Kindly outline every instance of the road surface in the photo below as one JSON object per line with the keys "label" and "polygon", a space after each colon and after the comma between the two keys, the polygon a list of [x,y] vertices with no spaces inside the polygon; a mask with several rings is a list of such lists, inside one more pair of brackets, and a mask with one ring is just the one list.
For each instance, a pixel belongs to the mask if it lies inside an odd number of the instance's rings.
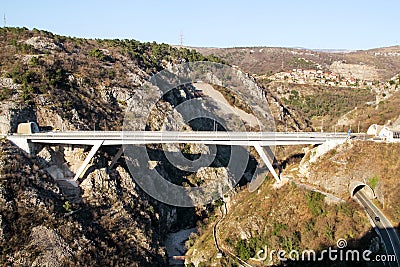
{"label": "road surface", "polygon": [[[374,222],[382,238],[385,245],[387,254],[396,256],[396,262],[385,262],[392,266],[400,266],[400,241],[397,233],[394,227],[381,211],[371,202],[362,190],[360,190],[354,195],[359,201],[365,209],[368,215]],[[379,216],[379,220],[375,219]]]}
{"label": "road surface", "polygon": [[255,142],[262,146],[279,145],[314,144],[320,144],[330,140],[342,140],[347,137],[347,133],[330,133],[308,132],[236,132],[208,131],[186,132],[162,131],[73,131],[69,132],[53,132],[29,134],[14,134],[6,137],[12,141],[16,139],[24,139],[34,143],[75,144],[91,144],[97,140],[104,140],[103,145],[138,144],[171,143],[194,143],[209,144],[232,145],[241,145],[248,146]]}

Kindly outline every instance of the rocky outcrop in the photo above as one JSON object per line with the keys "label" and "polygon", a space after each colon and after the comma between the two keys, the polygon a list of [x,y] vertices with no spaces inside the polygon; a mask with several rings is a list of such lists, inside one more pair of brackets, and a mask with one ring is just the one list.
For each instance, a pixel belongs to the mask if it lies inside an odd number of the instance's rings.
{"label": "rocky outcrop", "polygon": [[34,36],[36,37],[32,37],[24,42],[27,44],[32,45],[35,49],[43,52],[48,51],[58,51],[62,49],[62,45],[60,44],[56,44],[53,39],[41,36]]}
{"label": "rocky outcrop", "polygon": [[2,261],[5,265],[51,266],[70,265],[103,265],[146,266],[150,264],[157,266],[165,266],[167,261],[165,251],[161,243],[163,231],[157,227],[165,227],[161,222],[164,218],[160,217],[158,207],[147,199],[143,192],[139,192],[129,175],[120,167],[109,173],[104,169],[99,168],[90,174],[83,183],[83,200],[79,203],[72,203],[61,194],[58,186],[41,167],[42,163],[35,158],[27,158],[15,147],[5,141],[0,144],[0,207],[1,223],[0,254]]}
{"label": "rocky outcrop", "polygon": [[379,77],[377,69],[373,66],[357,64],[349,64],[337,61],[335,61],[329,67],[331,71],[340,75],[347,78],[353,78],[363,80],[368,80],[372,81],[378,79]]}
{"label": "rocky outcrop", "polygon": [[4,102],[0,102],[0,134],[16,133],[17,129],[19,123],[31,121],[36,122],[37,120],[36,113],[33,107],[22,104],[17,104],[14,102],[10,102],[6,101]]}
{"label": "rocky outcrop", "polygon": [[[332,156],[336,157],[345,151],[346,151],[352,147],[352,143],[340,140],[338,141],[329,141],[310,150],[306,153],[304,157],[301,161],[298,168],[301,177],[302,182],[310,183],[326,190],[329,192],[333,192],[341,196],[345,197],[348,192],[348,188],[350,181],[351,177],[343,176],[341,172],[336,172],[333,176],[326,179],[321,179],[316,171],[315,166],[318,166],[318,163],[324,158]],[[346,161],[338,160],[337,159],[336,163],[340,165],[342,164],[346,164]]]}
{"label": "rocky outcrop", "polygon": [[[269,88],[266,91],[268,104],[269,104],[270,111],[273,116],[275,120],[275,126],[277,131],[299,131],[297,130],[306,131],[312,131],[311,123],[308,119],[303,117],[300,113],[295,110],[288,108],[283,102],[280,97],[277,96],[277,94],[281,94],[279,86],[275,89]],[[271,91],[276,89],[276,92]]]}
{"label": "rocky outcrop", "polygon": [[37,121],[39,126],[43,126],[50,127],[53,129],[59,129],[60,131],[75,130],[81,128],[82,130],[86,128],[86,127],[82,121],[80,120],[79,116],[76,111],[72,110],[73,116],[71,121],[60,116],[57,112],[50,109],[39,106],[38,106],[36,112],[37,110]]}

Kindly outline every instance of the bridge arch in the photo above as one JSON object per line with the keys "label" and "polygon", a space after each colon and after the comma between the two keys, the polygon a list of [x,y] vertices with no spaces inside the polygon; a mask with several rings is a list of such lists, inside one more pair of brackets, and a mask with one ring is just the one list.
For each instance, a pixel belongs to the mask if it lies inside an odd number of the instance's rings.
{"label": "bridge arch", "polygon": [[376,198],[375,192],[374,191],[370,186],[363,182],[359,181],[351,181],[349,187],[349,191],[352,198],[358,191],[364,189],[364,192],[372,199]]}

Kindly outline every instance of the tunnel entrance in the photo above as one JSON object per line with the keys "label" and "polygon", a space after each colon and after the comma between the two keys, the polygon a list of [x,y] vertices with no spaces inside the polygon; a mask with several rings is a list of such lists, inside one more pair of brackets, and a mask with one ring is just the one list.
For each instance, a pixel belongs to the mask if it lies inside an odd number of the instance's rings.
{"label": "tunnel entrance", "polygon": [[370,186],[365,183],[358,181],[352,181],[350,184],[349,189],[351,197],[354,197],[355,194],[361,190],[371,199],[377,198],[374,191]]}
{"label": "tunnel entrance", "polygon": [[352,196],[353,196],[367,185],[360,185],[356,187],[355,187],[353,191]]}

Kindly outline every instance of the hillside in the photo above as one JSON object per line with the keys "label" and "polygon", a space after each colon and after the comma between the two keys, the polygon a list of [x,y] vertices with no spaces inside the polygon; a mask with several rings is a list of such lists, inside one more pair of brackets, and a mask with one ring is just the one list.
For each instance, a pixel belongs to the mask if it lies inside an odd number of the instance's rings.
{"label": "hillside", "polygon": [[[399,75],[400,71],[400,47],[396,46],[362,51],[345,51],[335,52],[300,49],[260,47],[254,48],[195,48],[205,55],[212,53],[220,57],[227,62],[255,75],[257,81],[265,87],[270,96],[269,106],[274,107],[274,102],[279,102],[285,112],[275,118],[278,131],[308,129],[330,131],[347,131],[350,127],[353,131],[366,131],[372,123],[389,124],[397,120],[400,112],[395,108],[397,100],[400,83]],[[293,122],[291,118],[302,118],[299,123]],[[287,112],[294,115],[286,115]],[[298,124],[307,125],[302,127]]]}
{"label": "hillside", "polygon": [[[10,265],[19,263],[28,265],[46,263],[55,264],[54,251],[59,249],[63,254],[57,256],[58,262],[67,265],[89,265],[164,266],[168,264],[170,255],[166,255],[165,240],[169,233],[196,226],[196,221],[206,219],[213,211],[214,207],[180,208],[165,205],[151,198],[138,186],[130,175],[123,160],[119,161],[115,170],[107,169],[118,148],[101,148],[79,182],[80,188],[74,188],[64,180],[72,177],[77,168],[88,153],[88,147],[63,145],[38,147],[36,157],[25,155],[10,143],[2,140],[1,147],[4,164],[1,165],[1,247],[1,262]],[[183,62],[204,61],[223,62],[214,56],[205,57],[193,50],[171,47],[165,44],[143,43],[132,40],[93,40],[60,36],[45,31],[22,28],[0,28],[0,134],[15,133],[18,123],[36,120],[43,131],[56,130],[64,131],[83,130],[121,130],[126,109],[130,106],[134,108],[146,103],[146,92],[140,88],[151,76],[159,71]],[[157,170],[168,180],[178,185],[189,187],[206,183],[217,173],[228,173],[222,170],[226,159],[226,153],[219,153],[214,165],[202,172],[199,178],[170,164],[161,150],[169,148],[154,145],[148,147],[148,152],[158,165]],[[159,131],[165,118],[175,105],[198,96],[194,92],[193,85],[184,85],[159,101],[156,111],[143,127]],[[310,129],[306,121],[298,114],[285,111],[280,101],[268,92],[264,91],[272,105],[274,118],[287,117],[291,128]],[[247,109],[241,97],[222,87],[216,87],[228,103],[239,109]],[[189,130],[201,128],[211,130],[213,126],[211,122],[187,125],[182,121],[177,121],[180,127]],[[186,145],[178,148],[188,154],[195,154],[202,149],[193,145]],[[253,157],[243,177],[248,177],[256,164]],[[31,201],[33,205],[28,205],[22,211],[19,207]],[[50,245],[43,244],[42,236],[49,240]],[[134,115],[140,116],[142,111],[136,109]],[[134,100],[137,95],[143,95],[142,100]],[[278,129],[282,129],[282,123],[278,123]],[[44,210],[37,209],[37,205],[42,206]],[[217,110],[213,107],[214,117]],[[265,107],[258,107],[262,112]]]}
{"label": "hillside", "polygon": [[[66,37],[35,29],[31,31],[25,28],[0,28],[0,92],[1,110],[6,113],[11,109],[16,110],[27,120],[36,121],[41,125],[67,130],[80,129],[80,130],[103,129],[114,130],[121,129],[125,109],[134,92],[152,75],[169,65],[189,61],[209,60],[219,61],[214,56],[207,58],[193,50],[173,48],[166,44],[148,43],[143,43],[133,40],[94,40]],[[7,130],[7,121],[0,121],[2,132],[15,132],[15,124]],[[18,120],[18,114],[15,114],[15,120]]]}
{"label": "hillside", "polygon": [[[30,31],[24,28],[0,28],[0,46],[4,48],[0,53],[0,65],[1,69],[0,82],[0,106],[3,114],[0,118],[0,133],[15,132],[17,123],[26,120],[36,121],[41,125],[63,130],[91,130],[95,129],[110,130],[120,130],[125,110],[135,93],[151,75],[169,66],[183,62],[209,60],[216,62],[223,62],[212,55],[204,56],[193,50],[171,47],[165,44],[147,43],[141,43],[134,40],[92,40],[60,36],[44,31],[36,30]],[[279,130],[283,130],[282,125],[288,124],[291,129],[311,129],[309,124],[297,111],[286,112],[280,100],[267,92],[271,96],[268,99]],[[285,123],[281,122],[284,116]]]}
{"label": "hillside", "polygon": [[[287,109],[309,120],[309,125],[317,131],[322,130],[326,132],[331,132],[340,131],[344,132],[351,128],[353,132],[366,132],[370,125],[374,124],[394,126],[400,117],[399,103],[400,99],[400,92],[396,89],[388,90],[385,92],[379,92],[363,87],[356,88],[352,87],[346,87],[342,88],[338,87],[301,84],[279,83],[274,82],[264,85],[270,93],[276,96]],[[400,86],[397,80],[395,86]]]}
{"label": "hillside", "polygon": [[[400,223],[399,200],[398,196],[400,187],[398,176],[400,166],[398,156],[400,145],[359,141],[348,141],[329,150],[310,163],[310,157],[315,157],[317,148],[308,148],[300,163],[296,160],[287,160],[283,168],[282,176],[292,179],[279,189],[274,186],[272,176],[267,177],[265,183],[255,192],[249,193],[245,188],[225,199],[229,211],[223,218],[220,211],[198,226],[200,235],[192,235],[187,244],[190,248],[187,254],[187,261],[196,266],[236,266],[232,257],[228,256],[218,259],[213,235],[216,222],[218,244],[222,249],[235,255],[255,266],[277,265],[281,266],[286,264],[275,259],[271,262],[267,260],[259,262],[250,259],[267,244],[269,251],[282,249],[288,253],[293,249],[297,250],[312,249],[319,251],[330,246],[334,247],[339,238],[347,239],[348,247],[359,249],[371,248],[376,236],[361,206],[350,198],[349,187],[350,181],[355,180],[365,182],[373,188],[377,196],[375,202],[385,213],[399,231]],[[299,183],[339,196],[346,201],[339,203],[318,193],[313,193],[301,187]],[[336,262],[324,262],[322,266],[337,266]],[[307,263],[307,266],[320,266],[321,263]],[[297,266],[301,263],[295,262],[292,266]],[[283,156],[278,150],[278,157]]]}
{"label": "hillside", "polygon": [[194,48],[204,55],[214,54],[229,63],[238,66],[248,73],[260,75],[270,74],[282,71],[290,70],[294,68],[299,69],[312,69],[318,66],[324,70],[333,70],[337,71],[341,74],[347,75],[349,71],[356,73],[361,72],[362,75],[371,79],[387,80],[400,72],[400,46],[394,46],[392,47],[380,48],[368,50],[337,52],[331,52],[292,48],[263,47],[225,48]]}
{"label": "hillside", "polygon": [[308,160],[313,152],[309,151],[305,156],[300,165],[294,164],[290,166],[284,171],[284,175],[293,176],[300,181],[314,185],[342,197],[346,197],[349,193],[348,186],[351,180],[358,180],[370,185],[374,189],[378,201],[388,217],[392,219],[393,224],[398,227],[400,226],[400,202],[398,197],[400,193],[400,182],[398,175],[400,172],[400,162],[397,155],[400,153],[400,143],[387,144],[368,141],[351,141],[338,145],[324,154],[313,163],[309,163]]}
{"label": "hillside", "polygon": [[[319,251],[330,246],[335,246],[337,239],[342,238],[346,239],[350,247],[368,248],[369,244],[367,235],[371,238],[369,222],[361,207],[350,198],[343,203],[327,204],[324,200],[324,196],[298,187],[293,183],[289,183],[278,189],[273,188],[271,180],[267,180],[256,192],[250,193],[246,190],[241,191],[228,202],[228,213],[218,225],[217,237],[222,248],[249,262],[253,266],[280,265],[275,257],[272,262],[266,260],[259,262],[250,259],[251,257],[255,258],[257,251],[267,246],[269,251],[282,249],[288,253],[292,250],[314,249]],[[213,226],[220,218],[219,213],[215,218],[199,230],[202,234],[198,237],[193,235],[188,244],[192,246],[187,253],[189,262],[196,266],[234,266],[233,261],[229,256],[221,259],[216,258],[217,251],[214,244],[213,233]],[[324,263],[324,267],[328,265],[337,263]]]}
{"label": "hillside", "polygon": [[167,260],[163,246],[161,245],[163,232],[159,230],[161,226],[156,218],[159,211],[154,209],[144,195],[129,182],[129,175],[120,167],[111,174],[109,179],[100,180],[99,177],[106,177],[105,169],[96,170],[91,176],[97,182],[90,187],[86,187],[83,193],[90,196],[82,203],[72,203],[62,194],[60,188],[47,173],[39,158],[28,158],[14,146],[8,142],[0,140],[0,228],[0,265],[5,266],[13,265],[30,266],[74,266],[78,265],[102,266],[106,265],[143,266],[164,266]]}
{"label": "hillside", "polygon": [[[92,162],[88,170],[81,180],[79,189],[64,181],[72,175],[89,151],[87,146],[49,146],[39,147],[36,156],[27,156],[7,141],[1,139],[0,194],[0,265],[16,265],[83,266],[166,266],[169,261],[164,242],[170,232],[194,226],[197,220],[207,216],[212,209],[177,208],[155,201],[137,186],[123,161],[118,162],[115,169],[109,171],[108,167],[117,148],[102,148]],[[143,43],[133,40],[92,40],[60,36],[44,31],[21,28],[0,28],[0,134],[14,133],[19,122],[37,121],[42,130],[58,129],[62,131],[77,130],[121,130],[126,108],[131,104],[132,98],[151,75],[169,66],[183,62],[203,60],[221,61],[213,56],[207,58],[193,50],[173,48],[165,44]],[[179,185],[186,183],[188,174],[165,164],[159,170]],[[173,95],[162,104],[167,112],[182,94],[178,91],[177,96]],[[146,126],[156,128],[164,115],[158,114]],[[159,148],[154,146],[149,149],[160,157]],[[187,146],[185,151],[190,151],[191,147]]]}

